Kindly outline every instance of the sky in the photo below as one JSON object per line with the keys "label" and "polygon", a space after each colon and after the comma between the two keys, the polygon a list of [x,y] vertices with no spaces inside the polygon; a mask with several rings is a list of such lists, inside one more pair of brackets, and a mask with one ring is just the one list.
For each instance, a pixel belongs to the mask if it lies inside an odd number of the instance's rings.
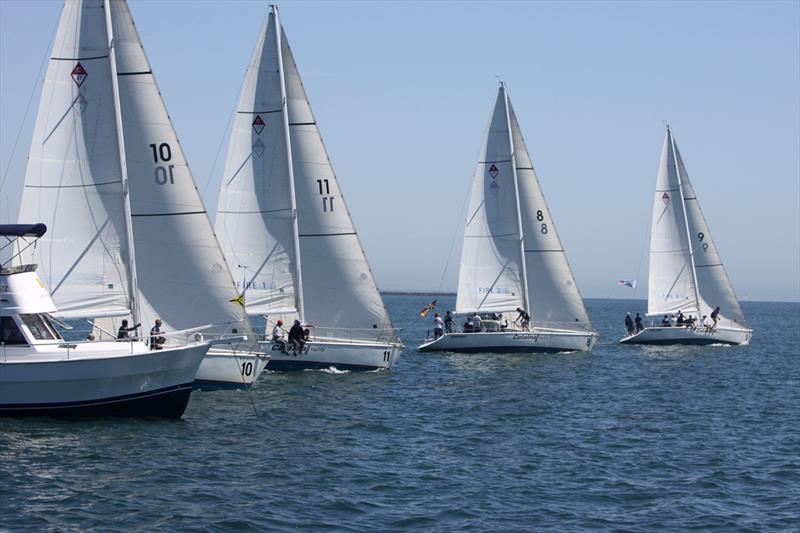
{"label": "sky", "polygon": [[[385,290],[455,290],[467,196],[480,145],[501,78],[505,81],[543,190],[582,294],[586,297],[646,298],[647,258],[652,197],[665,123],[669,123],[737,294],[741,300],[800,300],[800,2],[288,2],[279,3],[282,21],[345,198],[380,287]],[[130,0],[131,9],[162,94],[208,210],[214,217],[230,124],[246,66],[269,4],[261,1],[217,1]],[[61,2],[0,0],[0,222],[15,221],[44,70]],[[616,284],[622,278],[641,280],[636,292]]]}

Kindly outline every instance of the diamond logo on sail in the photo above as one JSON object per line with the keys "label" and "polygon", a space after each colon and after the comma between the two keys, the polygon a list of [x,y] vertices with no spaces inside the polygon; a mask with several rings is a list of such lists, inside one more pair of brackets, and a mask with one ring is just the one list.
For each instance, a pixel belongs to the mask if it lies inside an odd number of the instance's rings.
{"label": "diamond logo on sail", "polygon": [[496,195],[499,189],[499,187],[496,181],[493,181],[489,188],[490,188],[491,192]]}
{"label": "diamond logo on sail", "polygon": [[495,179],[499,172],[499,169],[494,165],[496,164],[492,164],[489,170],[489,174],[491,175],[492,179]]}
{"label": "diamond logo on sail", "polygon": [[670,199],[669,195],[665,192],[664,193],[662,196],[662,200],[666,206],[668,204],[670,200]]}
{"label": "diamond logo on sail", "polygon": [[260,135],[263,130],[265,126],[265,122],[264,121],[260,116],[261,115],[256,115],[256,116],[252,123],[252,126],[257,135]]}
{"label": "diamond logo on sail", "polygon": [[85,80],[88,75],[86,71],[83,66],[78,62],[71,72],[71,76],[74,81],[78,87],[81,87]]}
{"label": "diamond logo on sail", "polygon": [[73,102],[73,105],[77,113],[80,115],[84,112],[88,104],[88,102],[80,91],[78,95]]}
{"label": "diamond logo on sail", "polygon": [[265,145],[261,139],[260,140],[260,136],[252,146],[253,152],[258,158],[262,157],[265,149]]}

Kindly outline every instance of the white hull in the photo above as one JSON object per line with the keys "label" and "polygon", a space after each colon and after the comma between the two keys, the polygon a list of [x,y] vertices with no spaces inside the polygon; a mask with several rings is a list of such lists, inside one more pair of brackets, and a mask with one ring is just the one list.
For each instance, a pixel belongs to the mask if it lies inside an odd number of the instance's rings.
{"label": "white hull", "polygon": [[400,344],[336,341],[313,341],[306,343],[302,353],[289,350],[287,354],[282,351],[280,345],[267,341],[261,343],[262,348],[271,356],[267,366],[269,370],[283,371],[288,370],[321,369],[333,367],[339,370],[366,370],[389,369],[399,357],[399,352],[404,347]]}
{"label": "white hull", "polygon": [[752,334],[752,329],[738,329],[718,327],[714,332],[707,332],[702,326],[694,330],[683,327],[648,327],[636,334],[623,338],[619,342],[625,344],[644,344],[667,345],[677,344],[690,345],[700,345],[721,344],[744,345],[749,344]]}
{"label": "white hull", "polygon": [[212,347],[205,356],[195,378],[195,386],[201,388],[245,388],[250,386],[256,381],[263,371],[269,358],[266,354],[231,350],[216,347]]}
{"label": "white hull", "polygon": [[420,352],[441,351],[472,353],[543,353],[585,351],[591,350],[597,340],[597,334],[593,332],[537,329],[530,331],[494,332],[468,333],[448,333],[437,339],[427,341],[418,347]]}
{"label": "white hull", "polygon": [[180,417],[185,409],[194,379],[202,359],[210,347],[204,343],[151,351],[142,343],[116,342],[90,342],[84,343],[23,347],[6,346],[0,354],[0,415],[24,416],[29,415],[70,416],[155,416]]}

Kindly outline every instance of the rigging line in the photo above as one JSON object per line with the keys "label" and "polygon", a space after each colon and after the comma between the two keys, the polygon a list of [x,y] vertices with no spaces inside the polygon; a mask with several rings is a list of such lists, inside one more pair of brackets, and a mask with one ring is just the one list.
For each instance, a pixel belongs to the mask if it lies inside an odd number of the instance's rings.
{"label": "rigging line", "polygon": [[41,62],[37,76],[26,107],[23,116],[16,138],[14,142],[9,160],[0,183],[0,193],[4,188],[8,174],[15,155],[18,144],[36,91],[36,87],[42,79],[44,66],[50,56],[47,52],[51,50],[56,32],[60,21],[60,17],[58,17],[53,28],[44,56]]}
{"label": "rigging line", "polygon": [[204,184],[202,196],[206,197],[208,187],[210,184],[211,178],[213,177],[222,147],[232,128],[233,122],[237,113],[236,109],[239,103],[237,98],[230,110],[228,123],[225,130],[223,130],[223,134],[221,138],[210,170]]}
{"label": "rigging line", "polygon": [[[441,292],[441,290],[449,264],[452,255],[456,240],[456,236],[460,227],[460,222],[456,226],[455,230],[451,239],[451,243],[446,260],[446,262],[440,281],[437,292]],[[467,189],[467,193],[462,204],[458,219],[459,221],[463,219],[471,193],[471,189]]]}

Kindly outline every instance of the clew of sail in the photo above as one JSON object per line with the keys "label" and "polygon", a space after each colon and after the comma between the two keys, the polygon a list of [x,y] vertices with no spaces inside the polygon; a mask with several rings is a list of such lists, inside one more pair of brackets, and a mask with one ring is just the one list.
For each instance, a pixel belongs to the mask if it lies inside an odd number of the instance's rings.
{"label": "clew of sail", "polygon": [[525,305],[519,225],[509,129],[504,88],[500,87],[491,117],[484,134],[478,162],[475,169],[464,234],[456,304],[456,311],[460,313],[477,312],[508,311]]}
{"label": "clew of sail", "polygon": [[700,302],[699,315],[709,315],[716,306],[720,306],[720,316],[722,320],[732,321],[745,328],[747,323],[736,296],[711,233],[701,209],[676,143],[673,136],[674,149],[680,175],[691,243]]}
{"label": "clew of sail", "polygon": [[35,249],[25,253],[25,260],[39,264],[39,274],[48,288],[62,318],[82,318],[130,315],[128,252],[125,215],[122,199],[122,184],[105,13],[102,0],[68,1],[64,4],[44,83],[28,161],[19,216],[20,221],[43,221],[49,229]]}
{"label": "clew of sail", "polygon": [[247,333],[250,329],[230,272],[218,244],[202,201],[165,107],[125,0],[110,0],[108,4],[112,23],[113,51],[115,55],[125,159],[128,176],[133,239],[135,248],[142,324],[152,324],[156,317],[163,318],[165,330],[182,330],[204,324],[214,324],[211,333],[231,332],[232,327]]}
{"label": "clew of sail", "polygon": [[228,153],[221,186],[215,228],[225,256],[234,274],[239,290],[244,291],[247,310],[250,315],[296,313],[295,266],[293,215],[281,91],[275,16],[270,13],[261,31],[244,80],[229,142]]}
{"label": "clew of sail", "polygon": [[680,311],[697,313],[698,309],[697,295],[690,246],[688,239],[686,217],[672,136],[668,129],[663,143],[653,203],[650,250],[648,308],[648,315],[671,314]]}
{"label": "clew of sail", "polygon": [[513,108],[509,100],[509,118],[511,125],[520,200],[520,208],[524,239],[524,248],[530,313],[534,324],[572,329],[592,329],[591,323],[543,194]]}

